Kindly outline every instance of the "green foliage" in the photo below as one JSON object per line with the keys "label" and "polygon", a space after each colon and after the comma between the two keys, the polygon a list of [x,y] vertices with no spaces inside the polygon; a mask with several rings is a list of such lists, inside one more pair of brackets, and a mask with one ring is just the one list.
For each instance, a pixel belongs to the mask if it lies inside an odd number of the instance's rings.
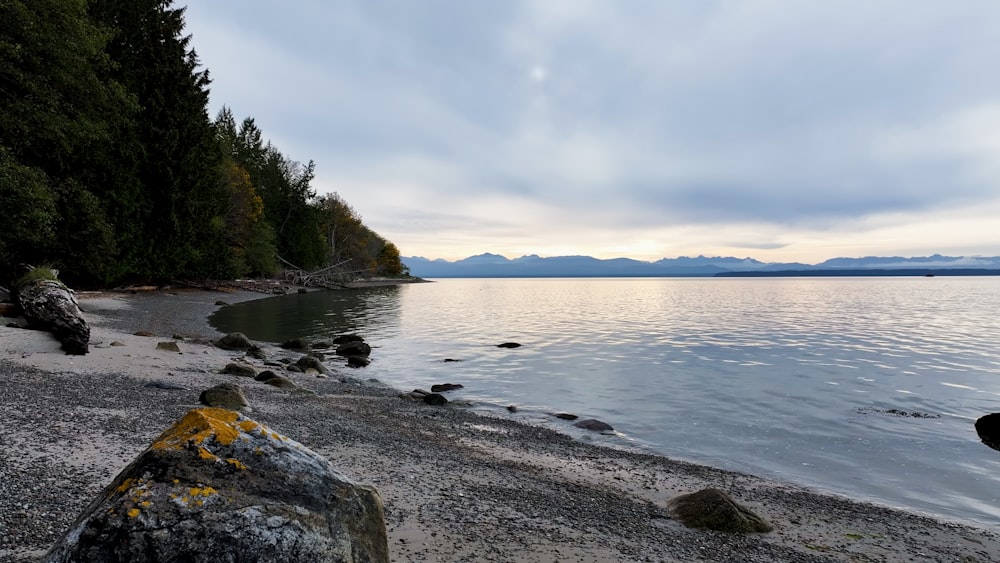
{"label": "green foliage", "polygon": [[56,211],[55,196],[46,176],[39,170],[17,163],[8,149],[0,145],[0,201],[4,207],[0,217],[0,283],[6,283],[16,275],[15,268],[17,264],[42,258],[48,255],[55,238]]}
{"label": "green foliage", "polygon": [[357,271],[390,273],[398,270],[398,250],[364,226],[357,214],[335,194],[319,201],[312,186],[316,164],[293,161],[268,142],[251,117],[238,124],[229,109],[223,109],[214,123],[207,116],[209,78],[184,32],[184,10],[172,8],[172,0],[0,0],[0,231],[0,284],[17,276],[16,265],[50,259],[71,283],[93,285],[273,274],[278,270],[277,256],[310,270],[344,259]]}
{"label": "green foliage", "polygon": [[42,280],[58,281],[58,271],[54,269],[52,265],[44,264],[43,265],[31,267],[28,271],[16,280],[13,285],[14,288],[21,288],[35,281]]}

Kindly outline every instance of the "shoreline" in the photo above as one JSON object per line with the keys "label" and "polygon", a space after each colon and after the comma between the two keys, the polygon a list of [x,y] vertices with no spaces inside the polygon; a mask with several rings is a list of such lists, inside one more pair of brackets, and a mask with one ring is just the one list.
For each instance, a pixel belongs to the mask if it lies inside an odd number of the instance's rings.
{"label": "shoreline", "polygon": [[[374,484],[383,495],[392,561],[881,561],[914,560],[966,562],[1000,560],[1000,537],[991,529],[956,523],[815,492],[793,485],[661,457],[577,441],[555,431],[453,407],[433,407],[400,399],[398,390],[362,378],[365,372],[332,367],[329,380],[284,373],[315,396],[277,389],[252,380],[218,373],[227,362],[242,355],[203,343],[220,335],[206,323],[218,299],[230,303],[268,297],[261,293],[181,290],[137,295],[109,294],[81,295],[81,304],[92,329],[91,352],[85,356],[65,356],[51,334],[0,326],[0,447],[9,454],[0,459],[0,561],[36,561],[112,478],[161,432],[196,405],[199,391],[225,381],[240,383],[254,410],[247,415],[314,449],[354,480]],[[719,487],[772,522],[778,528],[770,534],[738,536],[687,529],[668,516],[667,500],[706,487]],[[180,354],[154,348],[180,334]],[[186,391],[146,387],[155,380],[187,387]],[[295,353],[264,346],[270,358],[297,357]],[[157,337],[134,336],[141,329]]]}

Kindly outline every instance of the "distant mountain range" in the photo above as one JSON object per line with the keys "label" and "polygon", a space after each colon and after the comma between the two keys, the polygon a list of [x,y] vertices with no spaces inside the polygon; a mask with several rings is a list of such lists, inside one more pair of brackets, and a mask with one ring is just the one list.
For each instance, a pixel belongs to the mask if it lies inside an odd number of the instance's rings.
{"label": "distant mountain range", "polygon": [[951,257],[936,254],[924,257],[886,257],[834,258],[815,265],[800,263],[764,263],[753,258],[719,257],[688,257],[666,258],[652,262],[625,258],[601,259],[585,256],[540,257],[534,254],[511,259],[496,254],[485,253],[456,261],[432,260],[421,257],[403,257],[402,261],[414,276],[425,278],[470,277],[695,277],[718,276],[824,276],[871,275],[1000,275],[1000,257]]}

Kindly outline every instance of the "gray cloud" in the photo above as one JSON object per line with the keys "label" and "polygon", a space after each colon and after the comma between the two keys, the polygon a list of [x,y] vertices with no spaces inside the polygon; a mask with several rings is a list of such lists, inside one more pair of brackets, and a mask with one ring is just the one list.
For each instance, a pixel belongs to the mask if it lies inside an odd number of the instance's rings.
{"label": "gray cloud", "polygon": [[[292,158],[317,160],[320,186],[341,192],[371,222],[407,239],[420,225],[473,235],[492,220],[522,231],[547,215],[549,237],[560,236],[551,223],[570,216],[592,228],[622,229],[752,223],[786,230],[789,241],[802,226],[836,229],[840,223],[878,215],[936,212],[1000,200],[1000,140],[1000,73],[991,72],[1000,52],[995,36],[1000,4],[987,0],[947,3],[928,0],[809,2],[791,0],[600,2],[525,1],[336,1],[288,2],[216,0],[190,5],[187,17],[193,43],[214,76],[212,105],[229,104],[238,115],[251,115]],[[507,195],[530,202],[534,213],[497,217],[495,201]],[[578,236],[567,230],[564,246]],[[374,193],[390,184],[395,191]]]}

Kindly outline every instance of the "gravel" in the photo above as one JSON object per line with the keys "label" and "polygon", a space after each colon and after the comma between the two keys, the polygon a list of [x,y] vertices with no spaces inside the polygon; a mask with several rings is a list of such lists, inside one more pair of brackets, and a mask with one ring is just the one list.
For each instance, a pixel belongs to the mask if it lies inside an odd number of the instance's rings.
{"label": "gravel", "polygon": [[[196,403],[199,391],[221,382],[239,382],[254,410],[248,415],[321,453],[349,477],[376,485],[384,500],[393,561],[734,561],[747,562],[895,561],[1000,561],[1000,538],[990,530],[936,520],[727,471],[582,443],[553,431],[450,406],[433,406],[400,397],[399,391],[334,370],[327,379],[288,374],[305,391],[274,388],[252,380],[196,369],[172,373],[169,380],[189,388],[182,390],[146,386],[164,374],[121,372],[82,373],[28,368],[15,358],[0,363],[0,561],[37,561],[118,471]],[[152,294],[128,297],[129,308],[94,311],[94,322],[128,334],[140,329],[160,333],[183,333],[209,339],[218,335],[204,322],[219,294],[190,291],[181,295]],[[687,529],[671,518],[665,506],[670,497],[708,487],[721,488],[777,525],[771,534],[741,536]],[[243,292],[222,297],[227,303],[261,296]],[[298,356],[275,348],[266,349],[271,358]],[[237,359],[241,353],[211,350]]]}

